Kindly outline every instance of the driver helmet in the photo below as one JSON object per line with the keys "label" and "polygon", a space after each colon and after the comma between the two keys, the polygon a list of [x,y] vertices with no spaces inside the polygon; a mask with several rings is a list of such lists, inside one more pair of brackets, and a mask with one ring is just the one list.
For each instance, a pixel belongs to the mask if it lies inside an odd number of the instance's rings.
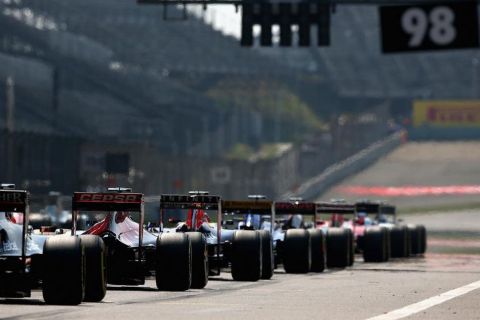
{"label": "driver helmet", "polygon": [[302,228],[303,226],[303,219],[301,215],[297,214],[293,215],[289,218],[289,223],[292,228]]}
{"label": "driver helmet", "polygon": [[364,212],[359,212],[357,215],[357,224],[362,225],[366,224],[365,223],[365,220],[367,216],[368,215]]}

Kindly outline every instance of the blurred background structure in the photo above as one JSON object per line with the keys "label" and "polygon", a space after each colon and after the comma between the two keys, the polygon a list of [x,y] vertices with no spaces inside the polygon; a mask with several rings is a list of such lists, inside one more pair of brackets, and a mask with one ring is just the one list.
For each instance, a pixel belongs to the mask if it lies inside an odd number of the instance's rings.
{"label": "blurred background structure", "polygon": [[332,46],[327,48],[239,48],[238,39],[223,34],[209,14],[168,8],[170,17],[187,18],[176,21],[164,20],[163,8],[159,6],[139,6],[131,0],[73,1],[47,0],[0,0],[0,7],[0,181],[10,181],[39,194],[54,190],[68,194],[76,190],[100,190],[107,186],[120,184],[133,186],[136,191],[154,194],[202,189],[220,193],[226,197],[243,197],[249,193],[264,193],[273,198],[295,189],[305,180],[320,173],[330,165],[351,156],[373,143],[410,124],[412,100],[420,99],[474,99],[478,97],[478,54],[474,51],[382,56],[379,47],[378,23],[374,7],[339,7],[333,16]]}

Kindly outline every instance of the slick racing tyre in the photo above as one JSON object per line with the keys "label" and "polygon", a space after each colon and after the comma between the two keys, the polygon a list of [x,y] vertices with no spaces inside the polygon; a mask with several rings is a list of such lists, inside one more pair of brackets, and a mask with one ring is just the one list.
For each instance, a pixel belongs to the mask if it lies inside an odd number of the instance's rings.
{"label": "slick racing tyre", "polygon": [[326,244],[325,237],[324,233],[320,230],[316,229],[309,229],[311,240],[311,263],[310,272],[322,272],[325,270],[326,262]]}
{"label": "slick racing tyre", "polygon": [[383,262],[388,259],[387,240],[388,240],[387,235],[383,227],[370,227],[365,230],[364,240],[363,255],[365,262]]}
{"label": "slick racing tyre", "polygon": [[351,245],[348,233],[345,232],[343,228],[330,228],[327,232],[326,244],[327,246],[326,252],[327,254],[327,268],[344,268],[348,266],[350,262],[351,258]]}
{"label": "slick racing tyre", "polygon": [[187,232],[188,235],[191,241],[192,249],[192,279],[191,288],[198,289],[202,289],[207,285],[208,281],[209,270],[208,259],[207,244],[205,236],[199,232]]}
{"label": "slick racing tyre", "polygon": [[85,252],[85,294],[84,301],[94,302],[98,302],[102,301],[106,294],[106,267],[105,244],[101,238],[95,235],[84,235],[80,236]]}
{"label": "slick racing tyre", "polygon": [[265,230],[260,230],[259,233],[261,238],[262,244],[262,272],[261,279],[271,279],[273,275],[274,271],[274,257],[273,252],[272,237],[269,231]]}
{"label": "slick racing tyre", "polygon": [[235,232],[232,239],[231,256],[231,271],[233,279],[237,281],[258,281],[262,275],[262,240],[259,232],[251,230],[240,230]]}
{"label": "slick racing tyre", "polygon": [[79,305],[84,299],[84,267],[85,261],[84,248],[79,237],[71,236],[72,237],[57,236],[48,238],[45,242],[43,250],[43,279],[42,288],[44,300],[47,304],[66,305]]}
{"label": "slick racing tyre", "polygon": [[421,225],[417,225],[417,228],[419,233],[420,239],[420,243],[419,252],[420,254],[424,254],[426,252],[427,246],[427,232],[425,226]]}
{"label": "slick racing tyre", "polygon": [[406,226],[397,226],[399,225],[393,227],[390,231],[391,243],[391,258],[397,258],[408,257],[410,249],[408,239],[408,230]]}
{"label": "slick racing tyre", "polygon": [[156,253],[156,264],[155,268],[157,289],[161,290],[170,291],[183,291],[187,290],[191,287],[192,279],[192,247],[190,239],[188,235],[184,233],[163,233],[157,238]]}
{"label": "slick racing tyre", "polygon": [[411,255],[416,255],[421,253],[421,240],[420,229],[415,225],[411,225],[411,224],[407,226],[410,240],[410,251]]}
{"label": "slick racing tyre", "polygon": [[384,259],[384,261],[388,261],[391,257],[391,238],[390,229],[386,227],[381,227],[382,230],[384,234],[385,240],[385,245],[386,255]]}
{"label": "slick racing tyre", "polygon": [[412,255],[423,254],[426,252],[427,242],[427,234],[425,226],[421,225],[410,225],[406,226],[408,227],[410,237],[411,245],[411,253]]}
{"label": "slick racing tyre", "polygon": [[345,228],[344,231],[347,235],[349,240],[348,242],[349,244],[349,257],[348,266],[353,266],[355,258],[355,241],[353,233],[354,232],[350,229]]}
{"label": "slick racing tyre", "polygon": [[302,229],[290,229],[286,231],[283,244],[283,262],[284,268],[287,273],[307,273],[310,271],[312,258],[311,257],[311,239],[309,231]]}

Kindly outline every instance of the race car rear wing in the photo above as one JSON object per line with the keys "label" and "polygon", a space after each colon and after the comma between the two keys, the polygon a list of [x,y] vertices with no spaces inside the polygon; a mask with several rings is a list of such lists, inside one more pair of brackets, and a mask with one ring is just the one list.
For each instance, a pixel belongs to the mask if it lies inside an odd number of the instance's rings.
{"label": "race car rear wing", "polygon": [[28,205],[29,196],[27,191],[19,190],[0,190],[0,211],[9,212],[20,212],[25,213],[26,209]]}
{"label": "race car rear wing", "polygon": [[197,194],[182,195],[180,194],[164,194],[160,196],[160,222],[161,230],[163,230],[163,226],[164,214],[166,209],[192,209],[215,210],[217,211],[217,232],[220,240],[220,232],[222,216],[222,204],[221,197],[217,195]]}
{"label": "race car rear wing", "polygon": [[75,192],[72,201],[72,210],[83,211],[117,211],[140,212],[142,211],[144,201],[142,193],[119,193],[111,192],[99,193],[79,192]]}
{"label": "race car rear wing", "polygon": [[223,212],[238,214],[254,214],[263,215],[271,217],[270,232],[273,233],[274,217],[274,207],[273,202],[269,200],[265,200],[259,197],[248,197],[251,199],[256,199],[254,200],[234,200],[222,201],[222,206]]}
{"label": "race car rear wing", "polygon": [[316,204],[316,209],[317,215],[315,221],[323,221],[319,216],[323,214],[334,215],[339,215],[343,216],[348,215],[352,215],[354,219],[356,216],[356,209],[355,205],[342,202],[321,202]]}
{"label": "race car rear wing", "polygon": [[215,210],[219,210],[221,207],[221,200],[220,196],[214,195],[195,195],[167,194],[162,194],[160,197],[160,209],[194,209]]}
{"label": "race car rear wing", "polygon": [[355,205],[351,204],[342,203],[326,202],[320,202],[322,203],[317,203],[316,211],[320,214],[354,214],[356,213],[356,209]]}
{"label": "race car rear wing", "polygon": [[77,218],[80,211],[93,211],[110,212],[114,211],[135,212],[139,213],[140,217],[139,228],[139,258],[141,255],[143,240],[144,210],[144,195],[140,193],[124,192],[122,191],[130,189],[117,188],[108,192],[75,192],[72,198],[72,235],[76,235],[77,229]]}
{"label": "race car rear wing", "polygon": [[373,214],[375,219],[379,220],[381,215],[386,215],[393,216],[393,220],[396,224],[396,207],[379,201],[377,202],[371,202],[365,201],[363,202],[357,202],[356,204],[356,208],[357,212],[363,212],[369,214]]}
{"label": "race car rear wing", "polygon": [[355,205],[357,212],[363,212],[369,214],[377,214],[379,213],[381,204],[376,202],[357,202]]}
{"label": "race car rear wing", "polygon": [[290,201],[279,201],[274,203],[274,207],[272,220],[278,223],[282,220],[276,220],[276,214],[285,215],[291,215],[295,214],[308,216],[312,216],[315,222],[317,218],[316,209],[316,204],[312,202],[304,202],[299,198],[291,198]]}
{"label": "race car rear wing", "polygon": [[0,211],[5,212],[18,212],[23,213],[22,236],[22,260],[26,262],[26,249],[27,241],[26,241],[29,219],[29,193],[24,190],[15,190],[8,188],[10,189],[0,189]]}
{"label": "race car rear wing", "polygon": [[316,216],[316,204],[312,202],[289,201],[291,202],[275,202],[274,208],[275,210],[275,214],[294,214],[307,215],[311,215]]}
{"label": "race car rear wing", "polygon": [[272,214],[272,206],[273,202],[268,200],[240,200],[236,201],[228,200],[223,200],[222,203],[222,208],[224,212],[234,212],[242,214],[245,213]]}

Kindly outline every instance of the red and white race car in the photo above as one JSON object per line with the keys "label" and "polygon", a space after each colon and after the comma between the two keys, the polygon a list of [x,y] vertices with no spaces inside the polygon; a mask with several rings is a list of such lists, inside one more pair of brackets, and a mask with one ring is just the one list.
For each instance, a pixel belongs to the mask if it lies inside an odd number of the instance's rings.
{"label": "red and white race car", "polygon": [[407,257],[414,255],[424,254],[426,250],[426,228],[422,225],[403,224],[397,219],[396,212],[396,207],[381,201],[362,201],[356,203],[356,207],[357,215],[367,217],[369,217],[374,225],[388,229],[390,234],[389,244],[390,242],[389,252],[392,258],[400,258]]}
{"label": "red and white race car", "polygon": [[[317,212],[320,218],[316,222],[316,227],[328,231],[332,227],[351,231],[352,238],[351,240],[355,249],[354,252],[362,253],[365,262],[381,262],[388,261],[390,254],[390,230],[382,226],[376,225],[372,219],[362,212],[358,212],[356,204],[351,204],[340,201],[333,201],[329,202],[317,203]],[[350,259],[353,263],[354,257],[352,252]]]}

